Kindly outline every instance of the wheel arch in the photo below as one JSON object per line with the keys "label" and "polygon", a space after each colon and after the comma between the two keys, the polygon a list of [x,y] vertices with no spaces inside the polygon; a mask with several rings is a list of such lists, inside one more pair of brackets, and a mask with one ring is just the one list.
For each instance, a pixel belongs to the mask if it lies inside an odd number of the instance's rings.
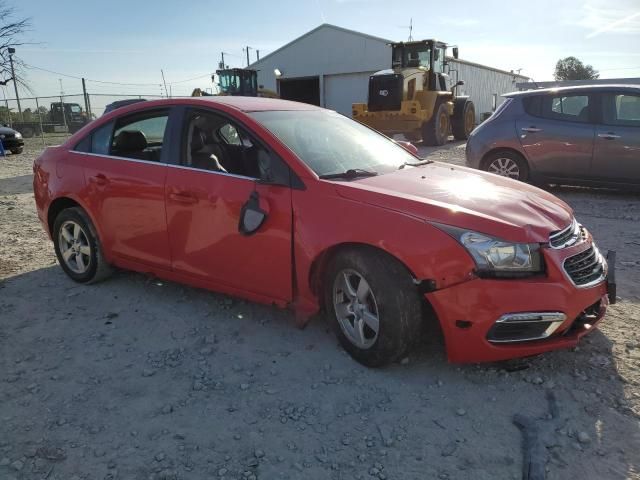
{"label": "wheel arch", "polygon": [[512,147],[497,147],[491,149],[484,154],[480,162],[479,166],[481,170],[485,170],[486,164],[490,156],[502,152],[507,152],[512,153],[518,156],[526,163],[527,167],[531,170],[531,166],[528,160],[524,154],[520,151]]}
{"label": "wheel arch", "polygon": [[47,227],[51,238],[53,238],[53,228],[56,217],[65,209],[77,207],[81,209],[89,218],[95,229],[99,239],[102,239],[102,233],[99,225],[89,210],[80,200],[72,196],[60,196],[51,201],[47,210]]}
{"label": "wheel arch", "polygon": [[[309,288],[313,294],[320,298],[322,294],[322,287],[326,273],[327,267],[332,258],[341,253],[350,249],[359,249],[372,252],[386,256],[401,265],[406,272],[412,279],[416,287],[416,294],[427,292],[430,286],[430,280],[417,278],[416,274],[407,265],[402,259],[390,252],[378,246],[361,242],[342,242],[326,248],[317,255],[312,262],[310,267],[308,276]],[[428,303],[424,295],[420,295],[425,302]]]}

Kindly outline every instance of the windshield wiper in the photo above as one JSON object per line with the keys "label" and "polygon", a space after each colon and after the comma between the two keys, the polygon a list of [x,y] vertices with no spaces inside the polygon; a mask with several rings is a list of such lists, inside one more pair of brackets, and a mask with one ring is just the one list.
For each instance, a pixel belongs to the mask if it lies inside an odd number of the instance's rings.
{"label": "windshield wiper", "polygon": [[341,178],[350,179],[354,179],[360,177],[369,177],[378,175],[377,172],[357,168],[355,169],[349,169],[343,172],[328,174],[324,174],[319,176],[320,179],[337,179]]}
{"label": "windshield wiper", "polygon": [[402,169],[406,167],[407,166],[411,166],[415,167],[424,165],[432,163],[435,161],[426,159],[416,162],[406,162],[399,166],[398,169]]}

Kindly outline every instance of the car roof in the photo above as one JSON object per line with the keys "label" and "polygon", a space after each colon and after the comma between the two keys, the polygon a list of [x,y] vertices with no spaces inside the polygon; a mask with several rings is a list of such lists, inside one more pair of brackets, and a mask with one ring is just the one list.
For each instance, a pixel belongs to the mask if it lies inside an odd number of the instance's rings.
{"label": "car roof", "polygon": [[179,104],[186,105],[200,105],[204,107],[219,104],[233,108],[243,112],[270,111],[290,111],[313,110],[322,110],[320,107],[304,103],[296,102],[286,100],[258,97],[226,96],[204,96],[202,97],[184,97],[167,99],[155,100],[133,104],[123,108],[121,112],[132,112],[138,109],[144,109],[162,106],[167,106]]}
{"label": "car roof", "polygon": [[[604,92],[613,90],[620,91],[628,91],[632,93],[640,93],[640,85],[626,84],[594,84],[590,85],[571,86],[563,87],[556,87],[536,89],[512,92],[502,95],[505,97],[523,97],[544,94],[548,94],[582,92]],[[532,87],[534,87],[536,83],[532,82]]]}

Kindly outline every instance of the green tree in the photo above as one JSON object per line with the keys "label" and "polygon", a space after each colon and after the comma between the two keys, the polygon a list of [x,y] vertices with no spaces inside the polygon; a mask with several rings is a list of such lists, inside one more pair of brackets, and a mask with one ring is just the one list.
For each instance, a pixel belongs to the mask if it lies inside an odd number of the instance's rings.
{"label": "green tree", "polygon": [[599,73],[590,65],[586,65],[575,57],[571,56],[559,60],[556,64],[554,76],[555,80],[593,80],[599,78]]}

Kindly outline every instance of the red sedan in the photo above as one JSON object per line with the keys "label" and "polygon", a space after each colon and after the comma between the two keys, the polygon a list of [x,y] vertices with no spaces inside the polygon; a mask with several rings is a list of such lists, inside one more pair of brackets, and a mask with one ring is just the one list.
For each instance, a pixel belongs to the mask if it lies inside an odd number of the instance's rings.
{"label": "red sedan", "polygon": [[396,360],[409,349],[424,321],[439,321],[451,362],[491,361],[526,356],[575,345],[603,316],[614,286],[611,267],[565,202],[541,190],[503,177],[417,158],[411,144],[399,144],[343,116],[310,105],[262,98],[217,97],[149,101],[118,109],[83,128],[61,146],[48,148],[34,163],[34,189],[38,215],[53,241],[60,264],[71,279],[86,284],[104,279],[115,266],[294,310],[301,326],[313,314],[325,310],[343,347],[361,363],[374,367]]}

